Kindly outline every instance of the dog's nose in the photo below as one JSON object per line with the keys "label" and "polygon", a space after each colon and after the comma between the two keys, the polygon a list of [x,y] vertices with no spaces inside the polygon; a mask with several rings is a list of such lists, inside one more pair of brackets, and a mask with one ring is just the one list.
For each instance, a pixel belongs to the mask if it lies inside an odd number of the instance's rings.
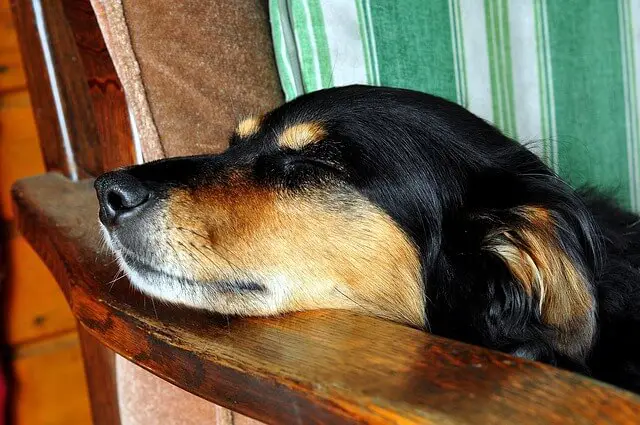
{"label": "dog's nose", "polygon": [[117,171],[104,174],[97,178],[94,185],[100,205],[100,211],[99,216],[102,223],[106,226],[113,226],[121,223],[128,218],[133,216],[149,200],[150,192],[141,181],[124,171]]}

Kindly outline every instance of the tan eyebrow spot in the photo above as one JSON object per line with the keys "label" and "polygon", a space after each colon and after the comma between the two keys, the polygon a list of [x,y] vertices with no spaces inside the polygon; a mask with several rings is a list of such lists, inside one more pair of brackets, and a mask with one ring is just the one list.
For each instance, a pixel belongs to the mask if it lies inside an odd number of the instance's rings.
{"label": "tan eyebrow spot", "polygon": [[310,144],[319,142],[326,137],[327,133],[321,124],[316,122],[307,122],[305,123],[296,124],[284,130],[279,138],[279,144],[281,147],[285,147],[293,149],[300,149]]}
{"label": "tan eyebrow spot", "polygon": [[255,134],[260,130],[261,118],[256,116],[245,119],[238,124],[235,131],[237,135],[243,138],[249,137]]}

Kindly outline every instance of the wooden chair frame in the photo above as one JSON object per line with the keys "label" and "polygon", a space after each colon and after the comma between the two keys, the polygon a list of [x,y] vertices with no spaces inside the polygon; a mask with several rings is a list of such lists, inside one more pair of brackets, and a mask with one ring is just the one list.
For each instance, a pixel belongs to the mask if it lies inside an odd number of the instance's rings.
{"label": "wooden chair frame", "polygon": [[53,272],[77,319],[95,424],[120,424],[113,359],[116,352],[159,376],[207,400],[268,423],[502,423],[558,423],[567,420],[576,423],[636,423],[640,415],[640,398],[633,394],[564,371],[438,337],[381,320],[345,312],[314,312],[271,319],[230,319],[158,305],[150,309],[145,298],[122,285],[112,290],[105,283],[112,279],[116,267],[107,254],[97,251],[99,234],[94,218],[97,208],[90,181],[84,181],[112,168],[134,163],[136,156],[124,94],[88,0],[11,0],[43,153],[49,174],[19,181],[14,188],[14,198],[20,229]]}

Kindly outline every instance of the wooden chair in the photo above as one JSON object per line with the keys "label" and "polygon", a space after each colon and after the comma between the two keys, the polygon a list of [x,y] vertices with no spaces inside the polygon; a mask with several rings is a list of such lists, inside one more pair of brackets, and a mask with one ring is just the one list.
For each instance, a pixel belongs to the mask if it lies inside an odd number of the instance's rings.
{"label": "wooden chair", "polygon": [[[110,254],[101,249],[95,196],[89,179],[115,167],[134,163],[140,155],[132,133],[127,102],[89,0],[12,0],[12,5],[19,36],[44,157],[50,173],[16,182],[13,193],[20,229],[53,272],[78,322],[94,421],[98,425],[128,423],[119,408],[115,353],[188,392],[230,410],[270,424],[347,423],[425,423],[448,424],[477,423],[602,423],[635,424],[640,420],[640,397],[607,385],[571,373],[428,334],[374,318],[338,311],[320,311],[275,318],[246,319],[226,318],[160,304],[132,291],[123,279],[112,283],[117,271]],[[241,423],[248,419],[219,410],[218,423]],[[257,10],[267,28],[265,2],[241,0]],[[232,116],[219,129],[226,132],[235,124]],[[282,98],[276,91],[260,108]],[[272,62],[265,65],[276,79]],[[264,52],[272,51],[269,42],[263,43]]]}

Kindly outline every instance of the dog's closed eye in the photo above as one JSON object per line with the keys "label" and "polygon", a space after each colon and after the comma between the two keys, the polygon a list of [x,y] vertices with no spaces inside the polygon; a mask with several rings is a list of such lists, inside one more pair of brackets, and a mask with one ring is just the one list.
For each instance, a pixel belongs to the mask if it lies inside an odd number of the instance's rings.
{"label": "dog's closed eye", "polygon": [[[231,138],[232,147],[220,155],[168,159],[106,174],[96,181],[103,225],[132,283],[148,293],[173,302],[224,313],[244,315],[263,315],[320,308],[350,309],[423,328],[442,335],[579,370],[600,370],[596,359],[619,355],[603,346],[627,344],[616,326],[640,330],[640,320],[619,305],[640,305],[640,234],[629,227],[638,217],[568,187],[531,152],[459,106],[437,97],[399,89],[353,86],[320,91],[299,98],[264,115],[241,121]],[[627,356],[618,369],[600,373],[626,383],[622,371],[640,367]],[[122,201],[144,192],[149,195],[126,205],[108,194],[117,193]],[[630,349],[640,359],[640,346]]]}

